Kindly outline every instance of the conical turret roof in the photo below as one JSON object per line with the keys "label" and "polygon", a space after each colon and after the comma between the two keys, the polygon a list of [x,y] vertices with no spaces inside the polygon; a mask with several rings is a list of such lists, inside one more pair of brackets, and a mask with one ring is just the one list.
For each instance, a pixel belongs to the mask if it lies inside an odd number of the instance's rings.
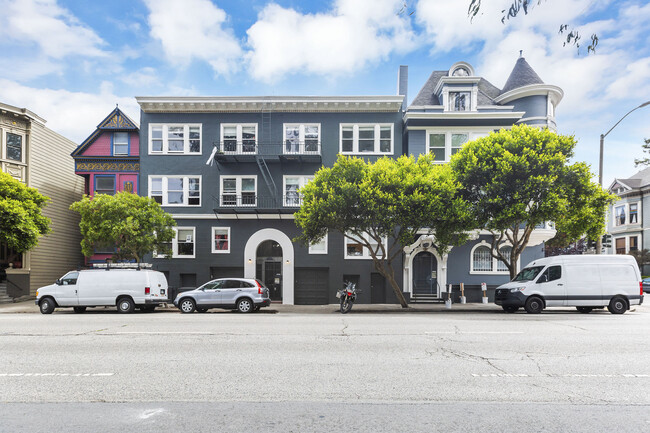
{"label": "conical turret roof", "polygon": [[503,94],[514,89],[529,85],[538,84],[545,84],[542,80],[527,62],[524,57],[520,57],[517,61],[508,79],[501,92]]}

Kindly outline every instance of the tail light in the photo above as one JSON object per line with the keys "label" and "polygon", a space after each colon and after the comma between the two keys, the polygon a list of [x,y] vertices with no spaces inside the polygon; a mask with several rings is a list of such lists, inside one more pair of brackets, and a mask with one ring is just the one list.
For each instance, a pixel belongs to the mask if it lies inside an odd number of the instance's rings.
{"label": "tail light", "polygon": [[640,284],[640,295],[643,296],[644,294],[643,285],[643,281],[642,281],[638,284]]}
{"label": "tail light", "polygon": [[352,292],[348,291],[347,294],[348,296],[352,296]]}
{"label": "tail light", "polygon": [[263,294],[263,288],[256,279],[255,282],[258,288],[258,294]]}
{"label": "tail light", "polygon": [[145,287],[145,295],[149,295],[150,293],[150,287]]}

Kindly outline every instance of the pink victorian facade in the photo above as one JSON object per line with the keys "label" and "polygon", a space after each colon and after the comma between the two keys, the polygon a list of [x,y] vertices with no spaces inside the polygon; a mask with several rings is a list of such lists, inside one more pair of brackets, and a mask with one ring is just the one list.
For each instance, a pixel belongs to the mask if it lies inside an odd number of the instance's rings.
{"label": "pink victorian facade", "polygon": [[[86,195],[105,194],[113,195],[118,192],[125,191],[138,194],[139,156],[139,127],[117,107],[97,126],[95,131],[70,154],[75,159],[75,173],[85,179],[84,191]],[[100,249],[87,261],[90,263],[103,262],[108,258],[112,257],[113,252],[108,245],[104,250]]]}

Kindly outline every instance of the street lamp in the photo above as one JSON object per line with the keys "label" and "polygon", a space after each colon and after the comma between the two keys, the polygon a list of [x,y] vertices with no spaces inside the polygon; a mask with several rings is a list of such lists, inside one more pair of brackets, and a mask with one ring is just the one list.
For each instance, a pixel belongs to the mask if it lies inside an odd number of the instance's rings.
{"label": "street lamp", "polygon": [[[647,101],[636,107],[631,110],[627,113],[611,128],[604,134],[600,134],[600,146],[599,169],[599,183],[602,189],[603,183],[602,179],[603,173],[603,159],[604,143],[604,139],[623,119],[636,110],[644,107],[650,105],[650,101]],[[602,248],[602,236],[597,239],[596,254],[601,254]]]}

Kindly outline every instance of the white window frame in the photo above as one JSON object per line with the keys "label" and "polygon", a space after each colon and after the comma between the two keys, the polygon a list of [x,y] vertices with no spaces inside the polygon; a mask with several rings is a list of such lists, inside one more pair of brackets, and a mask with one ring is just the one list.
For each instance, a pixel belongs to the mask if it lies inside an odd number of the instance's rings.
{"label": "white window frame", "polygon": [[[201,175],[186,175],[182,176],[170,175],[148,175],[148,197],[152,198],[153,197],[151,193],[152,189],[152,179],[157,178],[162,178],[162,202],[161,206],[168,207],[200,207],[202,204],[202,188],[203,184]],[[174,179],[183,179],[183,204],[168,204],[168,179]],[[199,179],[199,205],[189,204],[189,179]]]}
{"label": "white window frame", "polygon": [[[469,113],[477,111],[478,101],[478,88],[476,85],[458,86],[451,86],[445,85],[442,91],[442,103],[445,112],[460,113]],[[456,93],[458,92],[470,92],[470,105],[469,110],[463,111],[459,111],[453,110],[452,103],[449,93]]]}
{"label": "white window frame", "polygon": [[[320,154],[321,142],[321,123],[283,123],[283,131],[282,148],[284,154]],[[315,151],[307,151],[305,142],[306,138],[305,129],[308,126],[313,126],[317,127],[318,131],[317,148]],[[287,150],[287,143],[286,145],[287,136],[286,136],[288,128],[294,128],[299,127],[299,137],[298,150],[295,152]]]}
{"label": "white window frame", "polygon": [[[26,136],[22,133],[4,129],[2,131],[0,143],[0,151],[2,152],[0,155],[3,159],[11,163],[25,164],[26,158]],[[7,144],[8,142],[7,138],[7,134],[11,134],[16,135],[21,137],[21,160],[19,161],[8,158]]]}
{"label": "white window frame", "polygon": [[[257,123],[221,123],[220,126],[220,144],[219,149],[225,154],[235,154],[239,155],[244,154],[257,154],[257,152],[259,141],[259,129]],[[244,152],[243,147],[243,127],[255,127],[255,150],[252,152]],[[224,127],[236,127],[236,151],[226,151],[224,148]]]}
{"label": "white window frame", "polygon": [[466,143],[482,137],[488,136],[492,129],[473,129],[461,128],[457,129],[441,128],[427,128],[425,131],[425,137],[426,153],[430,152],[430,135],[433,134],[445,135],[445,160],[436,160],[433,162],[440,164],[448,163],[452,155],[451,153],[453,148],[452,145],[452,135],[465,134],[468,136],[468,140],[459,148],[462,148]]}
{"label": "white window frame", "polygon": [[[231,239],[231,227],[211,227],[211,247],[212,253],[217,254],[229,254],[232,240]],[[227,232],[226,237],[227,235],[227,242],[228,248],[224,250],[215,249],[215,240],[216,230],[226,230]]]}
{"label": "white window frame", "polygon": [[[257,175],[220,175],[220,188],[219,203],[221,207],[256,207],[258,202],[258,188]],[[255,204],[242,204],[242,179],[255,179]],[[225,179],[236,179],[236,189],[235,193],[236,199],[236,204],[232,205],[225,205],[223,200],[224,190],[223,183]]]}
{"label": "white window frame", "polygon": [[[372,257],[366,246],[362,246],[362,254],[358,256],[349,256],[347,253],[347,245],[353,243],[353,241],[345,236],[344,235],[343,250],[344,259],[349,260],[372,260]],[[388,245],[387,238],[383,236],[383,243],[385,251],[389,250],[388,249]],[[364,236],[367,241],[369,238]],[[380,258],[382,257],[377,256]]]}
{"label": "white window frame", "polygon": [[630,238],[637,237],[637,251],[642,250],[641,239],[641,234],[634,234],[632,235],[618,236],[616,237],[612,236],[612,253],[616,255],[617,254],[616,240],[623,239],[625,240],[625,254],[630,254]]}
{"label": "white window frame", "polygon": [[[196,227],[191,227],[185,226],[187,227],[174,227],[175,235],[172,241],[172,258],[196,258],[196,249],[197,245],[196,238]],[[191,255],[178,255],[178,230],[188,230],[190,229],[192,230],[193,254]]]}
{"label": "white window frame", "polygon": [[[635,201],[631,202],[627,202],[612,205],[613,227],[636,226],[641,224],[642,219],[641,208],[641,201]],[[637,221],[634,223],[630,223],[630,205],[637,205]],[[619,224],[616,212],[617,208],[624,208],[626,222],[623,224]]]}
{"label": "white window frame", "polygon": [[[339,129],[339,153],[346,155],[391,155],[394,153],[395,135],[393,123],[341,123]],[[374,128],[374,152],[359,152],[359,127],[367,127],[372,125]],[[391,133],[391,137],[390,150],[387,152],[380,152],[380,135],[381,127],[390,127]],[[346,127],[353,127],[353,147],[352,151],[343,151],[342,147],[343,145],[343,129]]]}
{"label": "white window frame", "polygon": [[[309,249],[309,254],[317,254],[324,255],[328,254],[328,234],[326,233],[322,240],[317,244],[311,244],[310,242]],[[325,249],[321,250],[315,250],[312,248],[316,245],[320,245],[318,244],[323,244]]]}
{"label": "white window frame", "polygon": [[[148,151],[149,155],[202,155],[202,143],[203,139],[202,124],[164,123],[150,123],[148,129]],[[169,151],[168,140],[168,127],[183,127],[183,135],[184,147],[182,152],[174,151]],[[199,127],[199,152],[190,152],[190,127]],[[152,131],[154,127],[162,127],[162,151],[153,151],[153,146]]]}
{"label": "white window frame", "polygon": [[299,178],[299,189],[305,186],[309,182],[314,179],[313,175],[308,176],[304,175],[283,175],[283,187],[282,191],[283,195],[283,206],[288,207],[300,207],[302,203],[302,197],[298,194],[298,204],[289,204],[287,198],[287,190],[286,192],[287,180],[289,178]]}
{"label": "white window frame", "polygon": [[[492,253],[492,245],[484,240],[481,241],[473,246],[470,252],[469,258],[470,262],[470,274],[475,275],[509,275],[509,270],[498,270],[498,264],[501,262],[496,258],[491,255],[492,262],[491,271],[486,271],[474,270],[474,261],[473,259],[475,250],[481,247],[487,247]],[[499,245],[499,249],[506,247],[510,247],[512,250],[512,245],[509,243],[503,243]],[[517,268],[517,272],[519,272],[520,264],[518,261]]]}
{"label": "white window frame", "polygon": [[[129,132],[123,131],[115,131],[114,133],[113,131],[112,142],[112,153],[114,156],[121,155],[129,155],[130,145],[130,136]],[[124,134],[126,137],[126,143],[119,143],[119,145],[126,145],[126,152],[124,153],[117,153],[116,150],[116,136],[119,134]]]}

